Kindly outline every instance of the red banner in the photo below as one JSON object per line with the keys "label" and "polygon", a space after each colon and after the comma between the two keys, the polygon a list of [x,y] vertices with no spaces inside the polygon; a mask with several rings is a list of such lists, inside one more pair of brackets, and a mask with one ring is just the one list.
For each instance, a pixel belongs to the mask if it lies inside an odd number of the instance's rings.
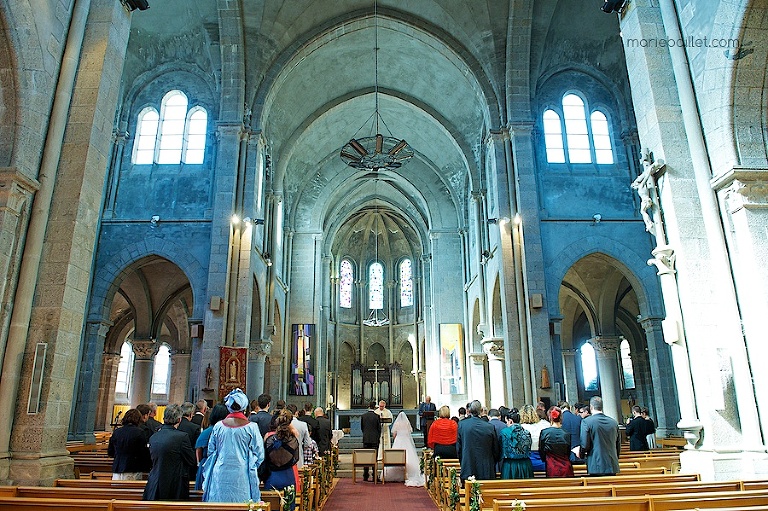
{"label": "red banner", "polygon": [[222,400],[230,392],[236,388],[240,388],[243,392],[247,392],[246,385],[246,376],[248,349],[244,347],[220,347],[219,389],[219,399]]}

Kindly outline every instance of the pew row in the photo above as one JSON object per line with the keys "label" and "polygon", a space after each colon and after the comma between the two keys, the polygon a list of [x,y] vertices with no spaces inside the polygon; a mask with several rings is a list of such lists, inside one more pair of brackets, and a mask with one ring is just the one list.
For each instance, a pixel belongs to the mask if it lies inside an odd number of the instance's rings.
{"label": "pew row", "polygon": [[[144,501],[110,500],[78,499],[37,498],[27,497],[0,497],[0,511],[38,511],[42,510],[65,511],[197,511],[243,511],[247,508],[244,503],[214,503],[192,502]],[[264,504],[254,504],[250,509],[254,511],[269,511],[273,509],[269,503]]]}

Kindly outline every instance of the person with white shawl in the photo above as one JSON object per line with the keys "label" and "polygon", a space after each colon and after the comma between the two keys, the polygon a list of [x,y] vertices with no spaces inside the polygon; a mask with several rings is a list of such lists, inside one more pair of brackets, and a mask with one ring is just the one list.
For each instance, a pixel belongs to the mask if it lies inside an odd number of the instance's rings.
{"label": "person with white shawl", "polygon": [[420,473],[419,464],[419,457],[412,436],[412,427],[405,413],[401,411],[392,426],[391,430],[394,440],[392,446],[393,449],[403,449],[406,453],[406,463],[405,470],[401,467],[389,467],[385,468],[385,481],[404,481],[406,486],[424,486],[424,476]]}

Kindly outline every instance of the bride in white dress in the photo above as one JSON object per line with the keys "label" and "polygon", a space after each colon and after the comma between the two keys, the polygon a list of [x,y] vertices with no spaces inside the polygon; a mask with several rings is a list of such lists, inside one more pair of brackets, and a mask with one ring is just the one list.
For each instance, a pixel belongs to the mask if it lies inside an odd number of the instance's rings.
{"label": "bride in white dress", "polygon": [[393,439],[392,449],[404,449],[406,452],[406,461],[405,474],[402,467],[389,467],[385,468],[385,481],[404,481],[406,486],[424,486],[424,476],[420,473],[419,464],[419,457],[412,436],[412,428],[409,420],[404,412],[400,412],[392,426],[391,431]]}

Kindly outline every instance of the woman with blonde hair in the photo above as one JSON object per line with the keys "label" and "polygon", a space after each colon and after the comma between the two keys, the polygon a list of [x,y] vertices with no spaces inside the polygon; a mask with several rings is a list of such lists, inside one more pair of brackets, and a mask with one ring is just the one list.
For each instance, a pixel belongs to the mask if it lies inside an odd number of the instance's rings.
{"label": "woman with blonde hair", "polygon": [[530,433],[532,442],[531,447],[531,452],[530,457],[534,472],[541,472],[545,471],[545,466],[539,454],[539,438],[542,430],[550,426],[549,422],[540,419],[534,407],[529,404],[525,404],[520,410],[521,423],[522,427]]}
{"label": "woman with blonde hair", "polygon": [[450,418],[450,407],[443,405],[438,412],[438,418],[429,429],[427,446],[434,450],[434,455],[444,459],[457,459],[456,444],[458,428],[458,423]]}

